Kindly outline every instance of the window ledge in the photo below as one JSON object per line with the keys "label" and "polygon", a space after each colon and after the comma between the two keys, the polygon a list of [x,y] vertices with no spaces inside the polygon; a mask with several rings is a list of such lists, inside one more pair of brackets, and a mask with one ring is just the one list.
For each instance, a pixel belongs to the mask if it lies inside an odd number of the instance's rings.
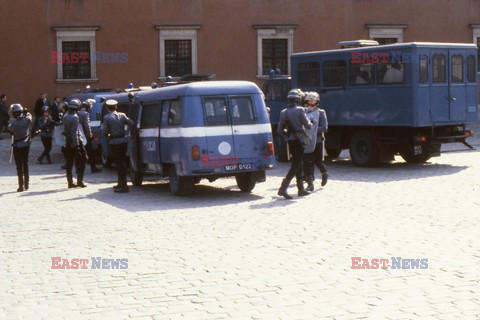
{"label": "window ledge", "polygon": [[[162,81],[165,82],[166,82],[167,77],[163,76],[159,76],[157,79]],[[180,77],[172,77],[172,81],[178,81],[182,78]]]}
{"label": "window ledge", "polygon": [[75,83],[94,83],[99,81],[99,79],[55,79],[56,83],[62,83],[66,84]]}
{"label": "window ledge", "polygon": [[256,78],[259,79],[266,80],[264,79],[268,79],[271,77],[268,75],[256,75]]}

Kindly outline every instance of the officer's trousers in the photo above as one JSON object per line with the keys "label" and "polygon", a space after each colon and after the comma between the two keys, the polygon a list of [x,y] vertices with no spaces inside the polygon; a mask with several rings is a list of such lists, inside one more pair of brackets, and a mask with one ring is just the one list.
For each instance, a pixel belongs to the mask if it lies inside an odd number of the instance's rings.
{"label": "officer's trousers", "polygon": [[67,145],[64,150],[64,154],[66,162],[66,171],[67,181],[72,184],[72,173],[73,165],[75,165],[76,172],[79,180],[83,180],[83,174],[84,176],[86,157],[85,150],[82,144],[77,148],[70,146],[67,142]]}
{"label": "officer's trousers", "polygon": [[297,187],[303,186],[303,159],[304,149],[299,140],[290,140],[288,142],[289,150],[292,156],[291,166],[289,170],[285,179],[289,184],[294,177],[296,177],[297,183]]}
{"label": "officer's trousers", "polygon": [[13,147],[13,152],[19,184],[23,186],[23,182],[24,183],[28,186],[29,174],[28,159],[30,147],[23,147],[19,148],[17,147]]}
{"label": "officer's trousers", "polygon": [[320,170],[322,174],[326,172],[327,171],[326,167],[324,163],[324,154],[323,156],[324,150],[323,143],[317,143],[314,152],[306,154],[304,154],[304,175],[307,179],[311,177],[313,181],[314,175],[314,166],[316,165]]}
{"label": "officer's trousers", "polygon": [[125,164],[126,161],[127,143],[122,143],[120,144],[112,144],[110,145],[113,155],[117,172],[118,180],[118,187],[122,188],[127,187],[126,169]]}
{"label": "officer's trousers", "polygon": [[42,153],[39,158],[41,161],[46,155],[46,157],[49,162],[51,161],[50,152],[52,148],[52,137],[41,137],[41,140],[44,147],[44,151]]}

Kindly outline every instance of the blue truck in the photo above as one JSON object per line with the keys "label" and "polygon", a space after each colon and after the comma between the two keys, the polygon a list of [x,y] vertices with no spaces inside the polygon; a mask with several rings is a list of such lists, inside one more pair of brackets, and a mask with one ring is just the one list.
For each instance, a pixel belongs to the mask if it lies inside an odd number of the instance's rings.
{"label": "blue truck", "polygon": [[[338,157],[343,149],[348,149],[353,163],[359,166],[374,166],[381,162],[390,162],[398,153],[408,163],[424,163],[431,157],[440,155],[441,144],[459,142],[468,145],[466,139],[474,133],[466,129],[466,124],[478,121],[478,48],[473,44],[415,42],[387,45],[350,48],[314,52],[296,53],[291,56],[291,78],[274,78],[266,80],[263,87],[267,104],[271,110],[271,120],[274,133],[278,122],[279,111],[286,106],[286,93],[291,88],[300,88],[304,91],[315,91],[321,94],[320,106],[328,113],[329,131],[326,136],[326,150],[330,158]],[[286,160],[286,147],[279,137],[274,138],[279,161]]]}

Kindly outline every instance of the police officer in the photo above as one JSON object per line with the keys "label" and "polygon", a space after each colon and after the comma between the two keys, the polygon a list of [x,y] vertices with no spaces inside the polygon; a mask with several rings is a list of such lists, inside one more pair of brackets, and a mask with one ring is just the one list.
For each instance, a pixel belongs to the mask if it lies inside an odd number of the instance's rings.
{"label": "police officer", "polygon": [[49,164],[53,163],[51,161],[50,152],[52,148],[52,135],[54,128],[54,124],[55,124],[53,119],[50,115],[49,107],[45,105],[42,109],[43,115],[42,117],[38,119],[38,127],[40,130],[40,135],[42,143],[44,147],[44,150],[40,156],[37,160],[39,164],[42,164],[43,158],[46,157]]}
{"label": "police officer", "polygon": [[90,116],[89,114],[91,106],[91,102],[89,98],[88,100],[82,102],[81,109],[78,113],[79,120],[86,138],[87,142],[85,147],[89,161],[91,170],[91,173],[101,172],[101,169],[97,168],[95,164],[95,158],[93,153],[92,142],[92,137],[93,137],[90,124]]}
{"label": "police officer", "polygon": [[[67,114],[63,116],[64,133],[66,138],[66,141],[64,153],[66,161],[66,173],[68,185],[68,188],[82,187],[81,188],[87,187],[86,186],[83,181],[86,158],[85,150],[81,138],[79,126],[79,118],[77,114],[81,104],[80,100],[76,99],[72,99],[69,104]],[[77,178],[77,184],[73,183],[72,170],[74,163],[76,168]]]}
{"label": "police officer", "polygon": [[278,191],[278,195],[282,196],[287,199],[292,199],[292,197],[288,194],[287,189],[292,179],[296,176],[297,187],[298,191],[298,196],[304,196],[310,194],[304,189],[303,180],[303,160],[304,148],[300,139],[305,129],[310,129],[312,125],[306,116],[305,109],[301,106],[303,93],[298,89],[292,89],[288,94],[287,98],[289,103],[286,109],[282,110],[277,131],[280,135],[285,135],[292,158],[291,168],[288,172],[286,177],[282,182],[280,189]]}
{"label": "police officer", "polygon": [[319,94],[315,92],[310,92],[306,94],[305,101],[307,106],[306,111],[307,116],[313,124],[312,128],[308,132],[311,139],[310,144],[305,148],[304,155],[304,175],[308,185],[306,189],[308,191],[313,191],[314,187],[313,183],[314,179],[314,167],[316,164],[322,174],[322,179],[321,186],[325,186],[328,180],[328,173],[324,161],[324,134],[328,129],[328,124],[326,114],[326,112],[318,107],[318,102],[320,98]]}
{"label": "police officer", "polygon": [[125,136],[125,125],[128,125],[132,136],[136,124],[123,113],[116,111],[118,101],[111,99],[106,101],[106,105],[109,112],[104,118],[102,126],[102,132],[107,138],[113,154],[117,171],[118,179],[118,184],[114,188],[114,192],[121,193],[129,191],[127,184],[125,163],[126,159],[127,145],[127,140]]}
{"label": "police officer", "polygon": [[30,113],[19,104],[13,104],[11,108],[14,119],[9,125],[7,129],[13,135],[13,144],[12,144],[18,179],[18,186],[17,192],[21,192],[29,189],[29,176],[28,159],[31,139],[30,136],[30,126],[32,122],[32,117]]}

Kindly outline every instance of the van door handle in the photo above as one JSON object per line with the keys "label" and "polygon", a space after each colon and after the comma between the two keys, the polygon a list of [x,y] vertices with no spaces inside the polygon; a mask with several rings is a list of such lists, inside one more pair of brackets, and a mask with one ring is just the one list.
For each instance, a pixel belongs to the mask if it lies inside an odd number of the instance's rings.
{"label": "van door handle", "polygon": [[456,101],[456,98],[448,96],[447,99],[450,101]]}

